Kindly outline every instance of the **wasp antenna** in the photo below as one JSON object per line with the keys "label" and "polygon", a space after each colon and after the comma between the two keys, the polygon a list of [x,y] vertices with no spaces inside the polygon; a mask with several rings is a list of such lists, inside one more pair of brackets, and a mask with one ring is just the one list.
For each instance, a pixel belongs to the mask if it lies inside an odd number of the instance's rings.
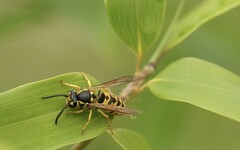
{"label": "wasp antenna", "polygon": [[57,125],[58,119],[66,108],[67,108],[68,104],[66,104],[64,108],[60,111],[55,120],[55,124]]}
{"label": "wasp antenna", "polygon": [[57,95],[53,95],[42,97],[40,98],[45,99],[56,97],[62,96],[67,97],[69,96],[65,94],[55,94]]}

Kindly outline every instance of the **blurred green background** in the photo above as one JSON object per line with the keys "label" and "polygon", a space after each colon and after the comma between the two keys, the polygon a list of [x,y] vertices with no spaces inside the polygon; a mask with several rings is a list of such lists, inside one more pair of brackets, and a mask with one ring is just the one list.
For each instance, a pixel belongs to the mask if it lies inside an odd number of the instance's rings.
{"label": "blurred green background", "polygon": [[[63,0],[59,1],[55,0],[18,0],[6,1],[0,1],[0,78],[1,82],[0,91],[2,92],[15,87],[26,83],[43,79],[69,72],[83,71],[93,76],[100,81],[104,81],[112,79],[119,76],[133,74],[135,67],[135,56],[121,40],[117,36],[111,27],[106,14],[103,1],[97,0]],[[176,150],[240,150],[240,124],[231,120],[188,104],[161,100],[154,98],[147,89],[128,103],[128,106],[136,108],[143,112],[133,120],[128,117],[116,117],[113,122],[113,128],[129,128],[138,132],[144,136],[152,146],[153,149]],[[207,60],[224,67],[233,72],[240,75],[240,55],[240,9],[237,8],[211,21],[203,26],[183,42],[168,53],[159,66],[157,72],[161,71],[167,65],[177,59],[190,56]],[[108,136],[104,135],[91,143],[87,149],[121,149]],[[177,6],[174,0],[168,1],[166,23],[170,21]],[[202,1],[193,0],[188,2],[184,8],[184,14]],[[151,51],[145,55],[150,56]],[[145,62],[148,57],[144,57]],[[165,30],[167,26],[165,23]]]}

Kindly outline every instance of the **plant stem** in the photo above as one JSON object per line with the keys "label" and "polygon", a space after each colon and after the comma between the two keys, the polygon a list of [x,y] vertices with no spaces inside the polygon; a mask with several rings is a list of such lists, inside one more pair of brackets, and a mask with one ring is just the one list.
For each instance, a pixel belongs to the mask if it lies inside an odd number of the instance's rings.
{"label": "plant stem", "polygon": [[[131,96],[141,91],[141,87],[147,77],[154,73],[157,66],[162,59],[164,57],[168,50],[166,47],[166,43],[167,43],[169,39],[172,34],[173,29],[180,14],[185,1],[186,0],[182,0],[170,25],[164,37],[154,53],[142,70],[140,70],[140,62],[142,58],[142,48],[140,42],[141,44],[141,38],[139,37],[138,53],[137,57],[136,74],[139,79],[139,80],[130,83],[121,91],[119,96],[122,100],[126,102]],[[79,143],[75,144],[71,149],[72,150],[82,150],[86,148],[93,140],[94,139],[92,139]]]}
{"label": "plant stem", "polygon": [[[166,47],[168,43],[167,43],[171,37],[174,28],[182,10],[185,0],[182,0],[180,3],[176,12],[164,37],[156,49],[156,50],[152,56],[149,60],[147,64],[144,66],[142,70],[141,70],[137,73],[137,77],[139,77],[139,80],[130,83],[121,91],[119,96],[122,100],[126,101],[130,98],[129,97],[139,92],[143,83],[148,76],[154,73],[157,66],[162,59],[164,57],[168,50],[168,48]],[[137,62],[140,63],[136,65],[138,65],[141,63]]]}
{"label": "plant stem", "polygon": [[[129,83],[121,92],[119,96],[123,101],[125,101],[129,99],[129,97],[130,97],[136,93],[138,93],[141,86],[145,79],[150,75],[155,72],[155,68],[157,64],[154,62],[149,62],[148,64],[144,66],[144,67],[137,75],[137,76],[139,79],[137,81]],[[162,53],[157,57],[158,59],[156,60],[160,61],[160,59],[165,55]]]}

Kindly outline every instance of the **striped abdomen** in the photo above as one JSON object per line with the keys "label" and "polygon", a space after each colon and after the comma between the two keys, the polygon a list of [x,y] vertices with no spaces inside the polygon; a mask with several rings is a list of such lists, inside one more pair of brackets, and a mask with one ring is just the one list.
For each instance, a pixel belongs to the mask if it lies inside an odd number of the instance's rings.
{"label": "striped abdomen", "polygon": [[125,106],[124,103],[120,98],[113,94],[108,92],[109,91],[102,92],[104,91],[98,91],[97,102],[100,103],[106,104],[114,106],[119,106],[123,107]]}

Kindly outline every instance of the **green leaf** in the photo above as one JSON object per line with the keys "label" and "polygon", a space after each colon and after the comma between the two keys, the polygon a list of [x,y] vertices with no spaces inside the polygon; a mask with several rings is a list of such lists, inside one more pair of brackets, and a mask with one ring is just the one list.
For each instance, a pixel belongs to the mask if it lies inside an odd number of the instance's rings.
{"label": "green leaf", "polygon": [[240,5],[240,0],[206,0],[203,2],[187,14],[180,19],[176,24],[175,27],[172,32],[172,36],[168,42],[165,49],[169,49],[175,46],[181,42],[202,25],[207,22],[216,17]]}
{"label": "green leaf", "polygon": [[170,65],[159,74],[158,74],[156,78],[149,82],[149,87],[152,93],[158,97],[162,99],[184,102],[192,104],[205,109],[238,121],[240,121],[240,108],[239,110],[240,102],[240,77],[225,69],[209,62],[194,58],[185,58],[179,60],[175,62]]}
{"label": "green leaf", "polygon": [[147,50],[159,36],[163,24],[163,20],[165,13],[165,7],[166,1],[164,0],[109,0],[105,0],[106,7],[108,16],[113,28],[121,39],[130,47],[134,50],[139,52]]}
{"label": "green leaf", "polygon": [[112,132],[114,132],[114,135],[113,135],[109,132],[108,132],[116,143],[120,146],[125,150],[150,150],[151,148],[149,144],[144,137],[137,133],[131,130],[123,129],[116,129]]}
{"label": "green leaf", "polygon": [[[31,148],[38,149],[54,149],[78,142],[87,140],[98,136],[104,132],[106,127],[106,121],[104,117],[95,112],[93,114],[92,119],[85,132],[81,134],[82,129],[87,120],[88,115],[88,111],[85,111],[80,114],[74,114],[66,115],[67,110],[63,113],[59,119],[58,125],[54,124],[55,119],[59,112],[65,105],[65,97],[58,97],[50,99],[41,99],[41,97],[56,94],[66,94],[71,88],[61,85],[60,80],[87,88],[87,83],[82,73],[69,73],[45,80],[35,82],[24,85],[0,94],[0,116],[1,120],[0,125],[0,146],[4,145],[10,149],[27,149]],[[93,83],[96,83],[95,79]]]}

